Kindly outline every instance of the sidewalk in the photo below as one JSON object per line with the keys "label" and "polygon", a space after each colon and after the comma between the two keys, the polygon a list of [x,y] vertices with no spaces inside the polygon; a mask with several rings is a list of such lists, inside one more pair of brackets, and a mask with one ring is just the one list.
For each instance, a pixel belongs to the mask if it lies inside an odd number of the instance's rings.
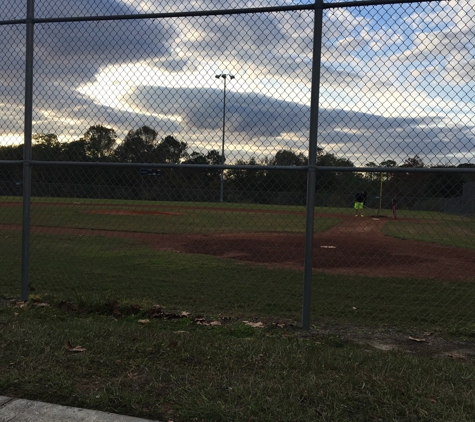
{"label": "sidewalk", "polygon": [[0,422],[148,422],[153,422],[149,420],[103,412],[51,404],[40,402],[21,399],[16,399],[3,396],[0,396]]}

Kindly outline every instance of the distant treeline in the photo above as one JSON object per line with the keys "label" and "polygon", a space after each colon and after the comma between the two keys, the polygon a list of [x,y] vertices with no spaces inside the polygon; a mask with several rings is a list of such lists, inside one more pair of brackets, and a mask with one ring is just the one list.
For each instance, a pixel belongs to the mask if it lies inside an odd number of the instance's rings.
{"label": "distant treeline", "polygon": [[[162,168],[160,177],[143,176],[136,167],[60,167],[34,166],[32,170],[33,196],[83,196],[137,199],[186,200],[206,201],[219,199],[220,179],[220,170],[210,169]],[[60,143],[56,134],[35,134],[33,138],[32,154],[33,160],[52,161],[199,164],[217,165],[221,163],[220,151],[212,150],[205,152],[189,151],[188,144],[170,135],[160,139],[156,130],[146,126],[128,132],[124,139],[118,143],[116,131],[101,125],[90,126],[81,139]],[[385,173],[381,176],[375,173],[337,172],[322,172],[317,174],[317,192],[327,195],[333,193],[345,195],[365,188],[372,196],[378,195],[382,176],[385,196],[396,195],[400,197],[449,198],[461,196],[463,184],[475,178],[467,174]],[[225,170],[225,198],[233,201],[271,203],[305,203],[307,176],[306,172],[278,170]],[[240,165],[289,166],[307,166],[307,158],[303,153],[282,149],[272,156],[264,159],[253,158],[235,162]],[[0,195],[14,194],[22,179],[22,166],[0,166]],[[317,166],[355,167],[351,161],[319,148],[317,155]],[[425,167],[423,160],[416,155],[399,164],[392,160],[387,160],[380,163],[368,162],[367,167],[395,167],[410,168]],[[23,145],[0,146],[0,160],[23,160]],[[475,168],[475,164],[467,163],[456,167]],[[90,187],[103,186],[101,193]]]}

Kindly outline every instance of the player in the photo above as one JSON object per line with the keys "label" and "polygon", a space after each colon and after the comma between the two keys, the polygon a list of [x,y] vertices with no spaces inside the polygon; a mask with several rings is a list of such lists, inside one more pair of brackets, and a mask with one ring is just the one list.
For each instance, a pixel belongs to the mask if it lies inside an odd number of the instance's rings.
{"label": "player", "polygon": [[397,219],[396,207],[397,203],[397,199],[395,195],[392,196],[391,204],[392,208],[393,216],[394,219]]}
{"label": "player", "polygon": [[359,192],[355,195],[355,202],[354,206],[355,210],[355,217],[359,216],[364,217],[363,213],[363,209],[366,202],[367,197],[367,193],[364,189],[363,191]]}

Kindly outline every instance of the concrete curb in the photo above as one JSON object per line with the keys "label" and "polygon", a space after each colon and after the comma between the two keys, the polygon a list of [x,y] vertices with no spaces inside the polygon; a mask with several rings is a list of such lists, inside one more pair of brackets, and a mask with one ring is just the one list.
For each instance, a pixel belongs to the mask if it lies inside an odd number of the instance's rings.
{"label": "concrete curb", "polygon": [[3,396],[0,396],[0,422],[154,422],[150,420],[97,411],[72,407],[58,405],[21,399],[16,399]]}

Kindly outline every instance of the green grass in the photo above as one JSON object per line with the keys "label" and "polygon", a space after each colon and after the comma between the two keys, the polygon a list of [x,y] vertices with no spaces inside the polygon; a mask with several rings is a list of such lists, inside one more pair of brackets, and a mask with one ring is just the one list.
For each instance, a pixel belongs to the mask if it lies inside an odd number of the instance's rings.
{"label": "green grass", "polygon": [[[212,232],[216,233],[237,232],[282,232],[305,233],[305,208],[293,206],[257,206],[238,204],[191,203],[97,200],[70,200],[50,198],[36,198],[32,201],[31,212],[31,224],[39,226],[140,232],[159,233],[183,233]],[[21,224],[21,206],[0,207],[1,223],[14,224]],[[336,217],[323,217],[316,220],[314,232],[322,232],[338,224],[341,220]],[[18,202],[18,200],[10,201],[4,198],[2,202]],[[118,214],[119,213],[132,213],[132,215]]]}
{"label": "green grass", "polygon": [[403,239],[417,240],[445,245],[471,249],[475,249],[475,221],[472,219],[466,219],[463,221],[449,221],[415,222],[392,221],[384,225],[383,234]]}
{"label": "green grass", "polygon": [[[431,358],[398,352],[383,352],[364,345],[351,344],[335,336],[302,337],[298,332],[275,329],[253,329],[238,322],[218,327],[199,327],[186,318],[166,321],[154,319],[147,325],[138,324],[139,315],[116,320],[110,316],[96,314],[72,315],[53,308],[13,308],[0,305],[0,394],[155,419],[182,422],[256,421],[263,422],[328,421],[400,421],[455,422],[472,421],[475,410],[473,395],[475,380],[473,362],[436,357]],[[86,351],[74,354],[65,349],[65,342],[84,347]]]}
{"label": "green grass", "polygon": [[[111,237],[56,234],[32,234],[30,276],[32,301],[44,301],[52,306],[41,308],[30,302],[25,308],[15,308],[1,297],[19,298],[20,282],[21,232],[0,230],[0,394],[175,422],[254,421],[258,422],[333,421],[473,421],[474,409],[475,370],[473,360],[457,360],[392,351],[385,352],[332,335],[304,335],[297,330],[272,328],[272,322],[300,321],[303,271],[246,264],[210,256],[157,251],[132,240]],[[315,272],[312,290],[312,327],[359,331],[384,330],[389,334],[397,328],[408,332],[429,330],[457,340],[475,339],[475,282],[447,282],[436,280],[329,275]],[[255,231],[258,224],[264,224],[262,231],[300,231],[304,214],[266,214],[248,213],[198,209],[187,211],[178,224],[170,222],[178,216],[138,220],[136,216],[102,216],[77,212],[99,208],[89,203],[78,207],[33,207],[34,224],[71,227],[92,225],[101,229],[178,232],[182,230],[201,231],[227,228]],[[140,325],[137,320],[148,317],[147,309],[158,303],[168,311],[187,311],[222,321],[222,327],[199,326],[190,318],[164,320],[152,318],[150,324]],[[143,309],[138,314],[120,317],[111,313],[110,300],[119,301],[118,309],[123,315],[132,303]],[[0,208],[1,222],[19,222],[19,208]],[[149,209],[143,204],[109,202],[111,209]],[[255,329],[241,323],[245,320],[265,321],[267,329]],[[63,346],[67,342],[87,348],[83,353],[72,354]],[[73,302],[77,310],[69,313],[58,306],[62,301]],[[385,225],[404,233],[405,222]],[[452,223],[441,221],[438,226],[446,224],[449,238]],[[468,227],[466,220],[458,220],[461,229]],[[177,206],[181,213],[180,204],[170,203],[167,212]],[[328,218],[328,227],[338,219]],[[265,210],[285,209],[265,206]]]}
{"label": "green grass", "polygon": [[[33,296],[54,304],[65,299],[95,310],[111,299],[126,303],[135,303],[145,306],[159,304],[169,309],[235,317],[255,316],[273,319],[285,318],[300,321],[302,301],[302,271],[247,264],[210,256],[158,251],[129,240],[98,236],[41,235],[32,235],[31,246],[30,282]],[[447,282],[434,280],[349,276],[314,273],[312,315],[314,321],[356,322],[371,325],[389,324],[402,327],[436,328],[475,337],[475,327],[472,322],[475,318],[475,282]],[[0,278],[0,295],[18,297],[20,265],[19,255],[20,233],[0,232],[1,273]]]}

